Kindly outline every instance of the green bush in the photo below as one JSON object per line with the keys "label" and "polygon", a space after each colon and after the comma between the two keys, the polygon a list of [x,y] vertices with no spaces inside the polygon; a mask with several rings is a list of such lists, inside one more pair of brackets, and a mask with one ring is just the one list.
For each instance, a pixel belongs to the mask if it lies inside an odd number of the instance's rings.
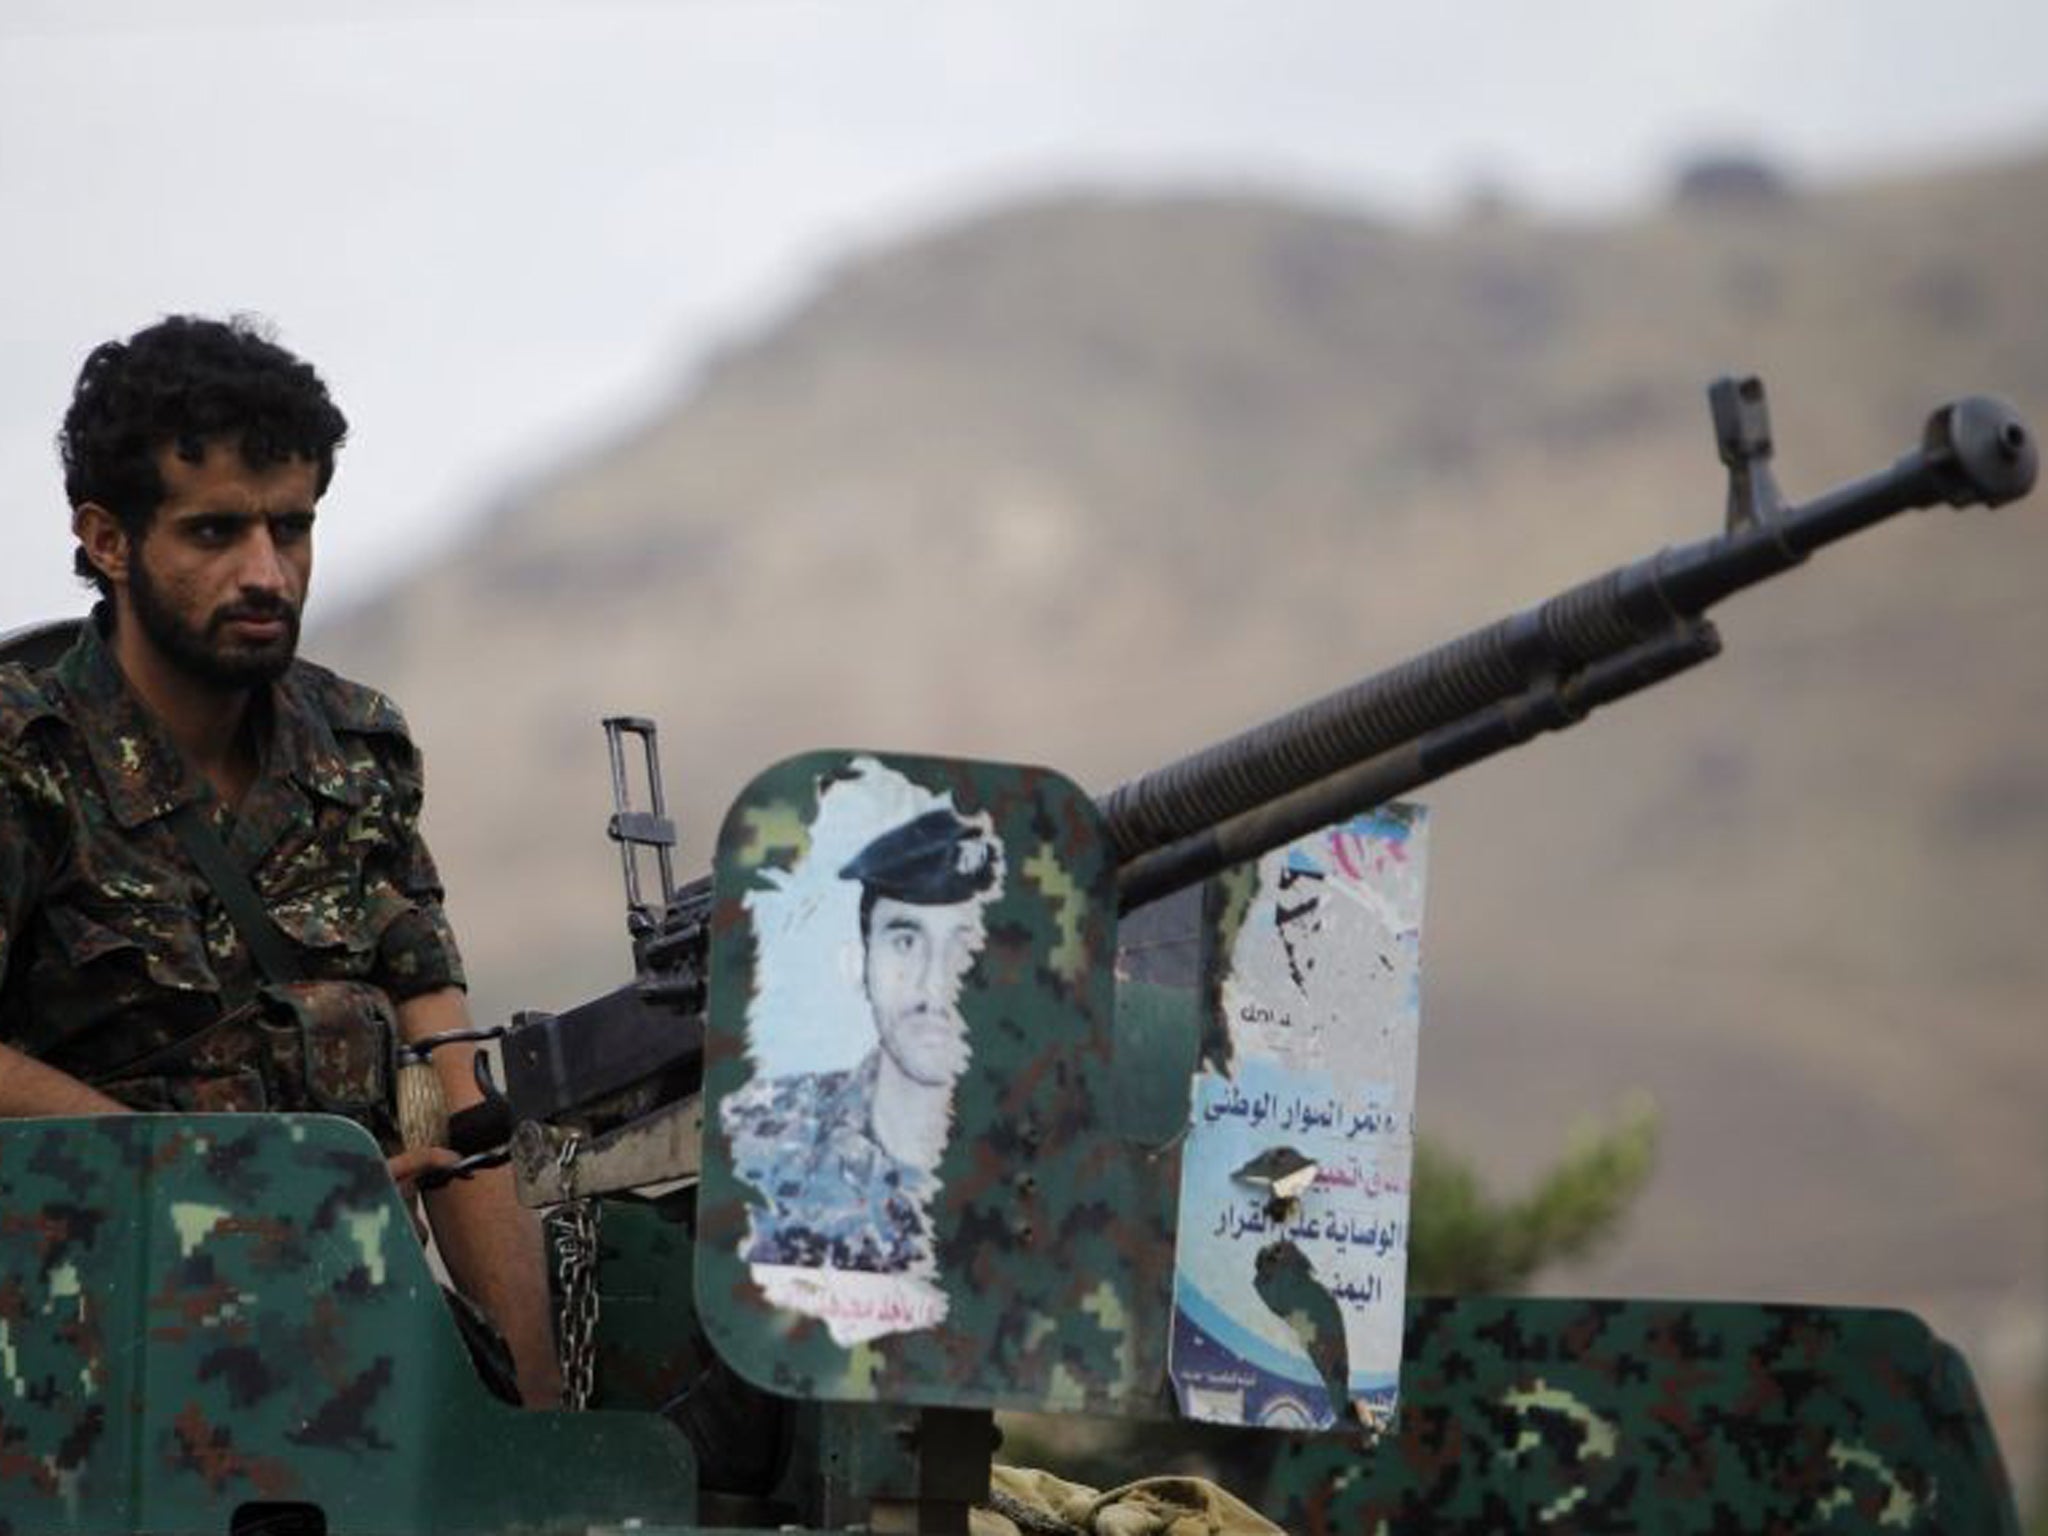
{"label": "green bush", "polygon": [[1565,1154],[1524,1197],[1507,1201],[1490,1197],[1468,1160],[1425,1137],[1418,1137],[1410,1196],[1409,1294],[1511,1293],[1524,1289],[1541,1268],[1584,1255],[1612,1233],[1653,1172],[1659,1127],[1655,1109],[1645,1096],[1626,1104],[1611,1127],[1586,1120],[1572,1131]]}

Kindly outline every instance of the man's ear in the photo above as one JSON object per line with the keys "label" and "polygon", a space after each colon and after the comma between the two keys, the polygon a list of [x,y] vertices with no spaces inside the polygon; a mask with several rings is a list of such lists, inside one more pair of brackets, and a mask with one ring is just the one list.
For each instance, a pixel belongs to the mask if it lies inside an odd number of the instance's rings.
{"label": "man's ear", "polygon": [[126,585],[132,548],[127,531],[110,511],[96,502],[86,502],[74,508],[73,530],[89,562],[110,582],[117,586]]}

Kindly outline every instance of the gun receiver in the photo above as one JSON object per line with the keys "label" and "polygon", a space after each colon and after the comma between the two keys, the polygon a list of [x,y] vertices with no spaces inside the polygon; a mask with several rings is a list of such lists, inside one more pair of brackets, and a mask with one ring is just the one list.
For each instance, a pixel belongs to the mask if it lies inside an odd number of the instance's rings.
{"label": "gun receiver", "polygon": [[[1709,390],[1720,454],[1730,473],[1727,529],[1719,536],[1664,550],[1609,572],[1114,789],[1098,801],[1117,865],[1118,908],[1126,913],[1323,826],[1384,802],[1685,670],[1719,653],[1719,635],[1703,614],[1714,602],[1799,564],[1814,550],[1902,511],[1936,504],[1997,506],[2027,494],[2037,477],[2037,445],[2012,408],[1990,397],[1966,397],[1931,414],[1919,445],[1888,468],[1788,508],[1770,475],[1771,436],[1762,382],[1753,378],[1718,380]],[[502,1144],[515,1122],[574,1122],[602,1136],[695,1089],[701,1065],[709,879],[673,888],[667,864],[673,833],[663,811],[651,724],[638,720],[607,721],[616,802],[611,834],[622,843],[637,980],[562,1015],[521,1014],[505,1043],[506,1092],[455,1118],[450,1143],[463,1150]],[[619,732],[643,738],[653,812],[631,811]],[[636,844],[657,852],[665,908],[658,917],[642,898],[632,862]],[[550,1149],[532,1137],[528,1156],[514,1155],[531,1189],[549,1188]],[[602,1183],[616,1189],[634,1159]],[[650,1153],[672,1170],[670,1152]]]}

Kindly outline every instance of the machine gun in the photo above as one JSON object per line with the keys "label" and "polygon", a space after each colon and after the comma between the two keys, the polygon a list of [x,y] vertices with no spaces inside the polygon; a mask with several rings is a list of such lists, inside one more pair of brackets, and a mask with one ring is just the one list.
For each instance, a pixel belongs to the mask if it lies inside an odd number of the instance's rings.
{"label": "machine gun", "polygon": [[[773,769],[739,799],[720,840],[719,874],[677,888],[653,724],[633,717],[605,721],[636,977],[613,993],[557,1014],[520,1014],[503,1037],[503,1084],[485,1077],[486,1104],[456,1119],[455,1144],[488,1160],[509,1156],[527,1202],[580,1211],[598,1194],[677,1187],[692,1240],[700,1336],[684,1348],[698,1393],[727,1360],[755,1387],[813,1401],[924,1408],[898,1429],[907,1464],[819,1480],[832,1434],[813,1430],[803,1472],[822,1493],[793,1511],[811,1521],[927,1519],[979,1495],[988,1408],[1061,1407],[1171,1417],[1163,1337],[1170,1323],[1178,1138],[1188,1124],[1190,1083],[1203,1067],[1228,1069],[1230,1045],[1214,1021],[1219,898],[1210,879],[1702,663],[1720,650],[1707,610],[1723,598],[1801,563],[1814,550],[1908,508],[2004,504],[2032,487],[2038,458],[2029,431],[2003,403],[1973,396],[1933,413],[1919,444],[1890,467],[1793,506],[1777,490],[1764,389],[1753,378],[1718,380],[1708,393],[1729,491],[1724,532],[1615,569],[1093,799],[1044,785],[1044,770],[894,758],[885,766],[960,803],[993,810],[989,831],[1025,840],[1060,822],[1065,875],[1088,892],[1050,917],[1087,950],[1088,984],[1003,1017],[1010,1030],[1034,1008],[1081,1022],[1032,1026],[1035,1038],[992,1070],[953,1139],[976,1140],[1008,1190],[949,1207],[938,1219],[1039,1281],[981,1272],[973,1324],[855,1344],[880,1360],[849,1368],[847,1343],[802,1320],[739,1250],[762,1256],[760,1166],[743,1171],[739,1134],[706,1113],[754,1080],[747,1011],[774,978],[752,903],[804,857],[802,829],[777,842],[770,823],[819,817],[823,792],[873,759],[817,753]],[[1068,1240],[1099,1211],[1103,1188],[1122,1204],[1121,1282],[1098,1300],[1124,1318],[1094,1345],[1124,1352],[1120,1366],[1076,1384],[1025,1350],[987,1370],[962,1363],[977,1339],[1038,1327],[1075,1296],[1052,1278],[1083,1255]],[[1082,1109],[1052,1110],[997,1091],[1001,1076],[1043,1069],[1063,1038],[1071,1067],[1103,1080]],[[698,1424],[697,1447],[708,1467],[734,1461],[739,1447]],[[640,743],[648,808],[635,807],[629,741]],[[658,898],[643,891],[641,860],[657,863]],[[1085,1159],[1055,1155],[1062,1137],[1093,1149]],[[1341,1366],[1325,1380],[1334,1403],[1344,1396]]]}
{"label": "machine gun", "polygon": [[[1760,379],[1719,379],[1708,389],[1716,440],[1729,477],[1725,532],[1624,565],[1114,789],[1095,802],[1115,865],[1116,907],[1127,915],[1313,830],[1369,809],[1713,658],[1721,642],[1705,611],[1720,600],[1802,563],[1813,551],[1900,512],[1939,505],[1995,507],[2027,494],[2037,473],[2038,450],[2025,424],[2001,401],[1971,396],[1932,413],[1918,445],[1891,466],[1792,507],[1777,488],[1767,404]],[[712,880],[676,887],[653,723],[622,716],[605,721],[616,807],[608,832],[620,844],[636,979],[610,994],[558,1014],[520,1014],[504,1038],[505,1085],[486,1082],[486,1104],[457,1118],[453,1144],[472,1153],[514,1136],[513,1158],[536,1204],[559,1198],[556,1145],[540,1128],[580,1134],[578,1190],[587,1195],[695,1175]],[[633,806],[626,738],[642,743],[650,809]],[[656,858],[661,902],[645,897],[637,852]]]}
{"label": "machine gun", "polygon": [[[149,1116],[0,1123],[0,1529],[96,1536],[499,1536],[507,1530],[963,1532],[991,1488],[998,1409],[1333,1430],[1263,1437],[1273,1472],[1253,1501],[1291,1532],[1711,1529],[2017,1530],[2009,1489],[1963,1362],[1910,1316],[1824,1307],[1403,1297],[1406,1127],[1396,1104],[1320,1068],[1276,1072],[1224,1006],[1257,911],[1305,997],[1313,955],[1286,940],[1328,849],[1399,857],[1414,823],[1390,799],[1700,663],[1719,649],[1706,609],[1834,540],[1909,507],[2007,503],[2034,484],[2035,442],[2008,407],[1977,397],[1942,408],[1896,465],[1793,507],[1776,490],[1762,386],[1746,379],[1710,391],[1730,492],[1724,533],[1622,567],[1095,799],[1046,768],[842,752],[806,753],[758,775],[726,816],[711,876],[678,888],[652,724],[606,722],[635,977],[600,999],[511,1021],[481,1106],[455,1117],[450,1140],[476,1163],[509,1160],[526,1201],[556,1210],[566,1365],[581,1414],[520,1413],[487,1397],[461,1354],[373,1142],[352,1124],[320,1116]],[[1237,1298],[1292,1340],[1307,1375],[1269,1391],[1257,1348],[1220,1349],[1237,1313],[1181,1289],[1189,1237],[1216,1236]],[[856,1030],[900,1039],[850,1066],[833,1036],[848,1007]],[[1019,1529],[1068,1535],[1084,1512],[1012,1507]],[[1369,1313],[1400,1366],[1363,1359],[1351,1321]],[[1336,990],[1385,998],[1382,953]],[[1374,1004],[1337,1017],[1334,1034],[1380,1036]],[[939,956],[941,1006],[911,960]]]}

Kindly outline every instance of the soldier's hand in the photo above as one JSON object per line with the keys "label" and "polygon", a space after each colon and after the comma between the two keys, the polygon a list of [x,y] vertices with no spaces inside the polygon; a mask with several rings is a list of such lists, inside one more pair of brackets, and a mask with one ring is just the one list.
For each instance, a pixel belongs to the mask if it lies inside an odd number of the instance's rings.
{"label": "soldier's hand", "polygon": [[461,1161],[461,1154],[447,1147],[433,1146],[406,1150],[387,1159],[387,1167],[400,1192],[409,1200],[416,1196],[418,1179],[430,1170],[452,1168]]}
{"label": "soldier's hand", "polygon": [[431,1146],[406,1150],[387,1159],[387,1168],[406,1205],[418,1239],[424,1248],[430,1240],[430,1232],[422,1210],[418,1180],[426,1172],[452,1168],[461,1161],[461,1155],[450,1148]]}

